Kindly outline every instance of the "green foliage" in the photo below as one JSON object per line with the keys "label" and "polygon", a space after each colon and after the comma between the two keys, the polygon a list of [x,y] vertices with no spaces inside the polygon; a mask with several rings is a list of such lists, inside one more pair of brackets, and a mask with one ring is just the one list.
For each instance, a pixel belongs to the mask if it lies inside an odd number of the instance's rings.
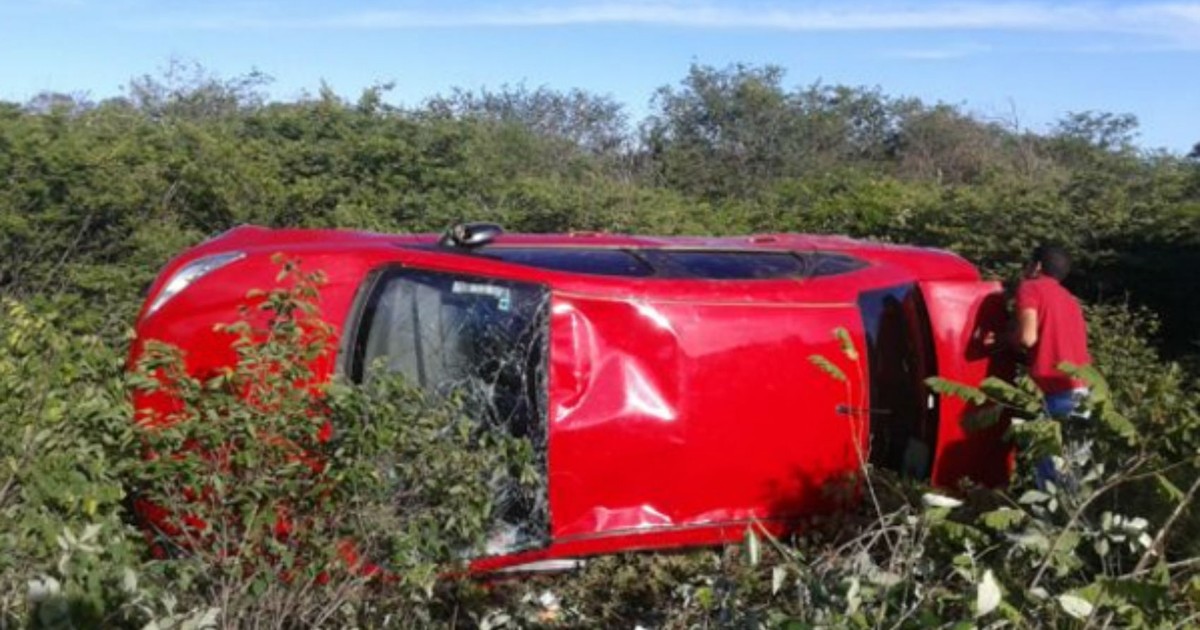
{"label": "green foliage", "polygon": [[[334,350],[335,341],[315,306],[322,273],[302,273],[296,261],[283,261],[277,289],[251,292],[244,319],[226,327],[238,356],[236,366],[203,380],[186,373],[177,350],[160,344],[148,345],[133,381],[140,392],[174,400],[176,411],[139,418],[140,437],[151,455],[133,469],[141,498],[167,511],[156,527],[167,534],[157,541],[187,558],[158,565],[165,573],[188,583],[193,607],[221,601],[217,617],[223,624],[318,625],[336,617],[348,622],[392,601],[388,614],[415,622],[426,618],[439,576],[461,569],[461,560],[479,553],[493,523],[493,500],[512,477],[527,485],[540,483],[530,442],[489,433],[454,401],[436,400],[393,377],[379,377],[364,386],[331,385],[316,378],[310,367]],[[372,575],[386,582],[389,574],[401,580],[381,592]]]}
{"label": "green foliage", "polygon": [[[268,102],[261,73],[225,79],[174,61],[162,74],[132,81],[125,97],[96,103],[58,93],[0,107],[0,433],[0,623],[91,626],[246,624],[423,625],[469,621],[481,625],[724,627],[1010,625],[1184,625],[1200,600],[1200,521],[1193,506],[1200,430],[1198,291],[1189,291],[1200,254],[1200,160],[1135,149],[1136,120],[1124,114],[1074,113],[1046,135],[972,116],[955,106],[891,97],[869,88],[823,85],[789,88],[779,68],[694,66],[679,84],[659,90],[647,119],[634,126],[611,98],[523,87],[453,93],[408,110],[387,105],[381,85],[348,102],[325,88],[290,102]],[[480,432],[461,402],[429,398],[395,379],[376,378],[365,387],[316,382],[305,366],[330,343],[310,304],[319,277],[292,267],[225,331],[237,344],[238,367],[201,378],[184,373],[172,348],[153,347],[137,387],[165,390],[182,404],[159,428],[136,427],[125,395],[120,354],[143,289],[170,255],[238,223],[434,232],[465,218],[499,221],[511,230],[713,234],[812,230],[948,248],[1002,277],[1012,277],[1035,243],[1057,240],[1076,255],[1070,286],[1086,301],[1094,363],[1091,423],[1049,421],[1032,382],[988,380],[976,388],[934,380],[934,391],[972,401],[971,431],[1016,414],[1009,437],[1023,446],[1014,487],[921,501],[927,490],[865,470],[873,504],[783,541],[757,537],[758,554],[743,549],[596,559],[578,574],[479,588],[434,579],[489,536],[496,494],[540,485],[529,444]],[[122,500],[134,488],[182,517],[197,516],[174,560],[152,559]],[[346,540],[404,580],[369,579],[338,551]],[[1035,491],[1027,472],[1042,453],[1060,461],[1066,482]],[[842,358],[810,357],[817,368],[844,382],[861,351],[839,336]],[[143,460],[144,448],[177,456]]]}
{"label": "green foliage", "polygon": [[[5,302],[0,369],[4,431],[19,438],[5,441],[0,454],[0,538],[7,552],[0,558],[0,625],[31,623],[56,626],[193,625],[288,627],[337,624],[429,624],[453,592],[440,578],[462,570],[464,559],[479,554],[496,521],[494,503],[500,491],[544,488],[531,443],[487,430],[453,398],[433,398],[395,378],[382,376],[361,387],[318,380],[310,367],[333,349],[333,340],[315,305],[322,274],[302,272],[296,261],[283,261],[278,287],[250,293],[242,319],[223,327],[238,354],[235,366],[199,378],[187,372],[178,349],[150,341],[129,381],[139,401],[155,396],[161,411],[134,418],[126,398],[123,362],[94,338],[74,339],[17,302]],[[150,540],[128,524],[125,497],[136,498],[157,535]]]}
{"label": "green foliage", "polygon": [[847,378],[843,370],[827,358],[819,355],[810,355],[809,362],[830,377],[840,382],[847,382]]}
{"label": "green foliage", "polygon": [[1196,352],[1195,292],[1176,292],[1200,251],[1200,169],[1196,160],[1132,149],[1136,120],[1121,114],[1072,114],[1050,133],[1038,136],[1012,124],[982,121],[953,106],[887,96],[874,89],[827,85],[788,88],[782,70],[770,66],[692,67],[679,85],[659,89],[647,119],[634,126],[609,97],[520,86],[449,94],[407,111],[384,103],[387,85],[370,87],[355,101],[343,100],[327,88],[289,103],[267,101],[261,72],[225,79],[175,60],[159,75],[132,80],[124,97],[96,103],[55,93],[0,109],[0,290],[27,299],[57,299],[80,328],[116,342],[154,271],[179,249],[235,225],[348,227],[386,231],[439,230],[467,218],[500,221],[510,229],[725,234],[752,231],[830,232],[946,247],[995,272],[1012,273],[1038,241],[1060,241],[1078,256],[1075,283],[1087,298],[1128,299],[1158,310],[1174,358]]}
{"label": "green foliage", "polygon": [[93,337],[73,337],[61,331],[59,315],[37,314],[18,302],[3,300],[0,318],[0,435],[0,511],[0,611],[0,626],[17,625],[17,620],[28,617],[47,625],[59,625],[69,618],[88,625],[102,625],[120,620],[113,605],[130,601],[137,595],[126,587],[126,573],[140,570],[137,545],[122,517],[121,505],[125,492],[119,473],[122,463],[136,456],[121,379],[122,360]]}

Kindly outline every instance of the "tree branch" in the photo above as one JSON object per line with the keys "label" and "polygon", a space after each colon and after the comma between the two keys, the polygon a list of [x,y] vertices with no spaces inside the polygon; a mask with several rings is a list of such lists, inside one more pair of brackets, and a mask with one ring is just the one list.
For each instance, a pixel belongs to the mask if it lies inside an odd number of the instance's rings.
{"label": "tree branch", "polygon": [[1162,556],[1162,548],[1171,529],[1186,511],[1200,487],[1200,476],[1197,476],[1183,498],[1159,531],[1152,542],[1135,567],[1132,573],[1137,574],[1146,570],[1155,557]]}

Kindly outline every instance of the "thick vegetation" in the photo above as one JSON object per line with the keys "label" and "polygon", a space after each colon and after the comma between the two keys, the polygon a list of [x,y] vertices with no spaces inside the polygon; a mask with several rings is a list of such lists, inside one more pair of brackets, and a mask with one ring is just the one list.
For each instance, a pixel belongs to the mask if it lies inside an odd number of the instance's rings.
{"label": "thick vegetation", "polygon": [[[635,123],[605,97],[521,87],[445,96],[406,110],[385,104],[383,85],[348,103],[326,90],[287,104],[266,100],[262,75],[225,80],[177,65],[163,76],[133,80],[125,97],[98,102],[47,94],[25,104],[0,102],[0,445],[0,625],[184,627],[425,624],[692,627],[923,626],[970,622],[1019,625],[1190,625],[1200,620],[1200,510],[1196,510],[1200,301],[1192,274],[1200,261],[1200,153],[1186,157],[1138,149],[1132,116],[1076,113],[1044,133],[862,88],[818,85],[789,90],[777,68],[693,68],[680,83],[657,92],[649,118]],[[322,329],[312,313],[320,272],[286,260],[280,284],[247,301],[255,316],[229,325],[241,342],[237,369],[203,383],[179,371],[173,349],[157,347],[134,377],[124,376],[125,337],[144,287],[171,254],[234,225],[350,227],[386,231],[439,230],[462,219],[485,219],[526,231],[601,230],[647,233],[831,232],[951,248],[1007,280],[1035,243],[1055,240],[1071,249],[1080,264],[1070,286],[1087,301],[1096,364],[1111,384],[1090,401],[1095,422],[1061,428],[1043,419],[1029,386],[990,383],[981,391],[940,384],[956,394],[1021,410],[1029,419],[1012,433],[1026,457],[1051,451],[1070,464],[1063,486],[1039,493],[1023,475],[1007,491],[962,490],[953,501],[865,469],[874,497],[857,512],[810,524],[792,541],[749,534],[746,544],[722,551],[601,559],[574,575],[489,586],[436,580],[483,540],[491,513],[489,484],[528,477],[529,445],[480,433],[461,404],[433,400],[385,378],[363,388],[305,385],[304,358],[321,350]],[[133,496],[173,506],[188,543],[172,549],[130,527]],[[151,429],[133,421],[130,390],[163,389],[183,402],[170,429]],[[188,453],[187,457],[145,458],[147,452]],[[384,572],[362,558],[386,558]],[[296,453],[321,453],[318,464]]]}

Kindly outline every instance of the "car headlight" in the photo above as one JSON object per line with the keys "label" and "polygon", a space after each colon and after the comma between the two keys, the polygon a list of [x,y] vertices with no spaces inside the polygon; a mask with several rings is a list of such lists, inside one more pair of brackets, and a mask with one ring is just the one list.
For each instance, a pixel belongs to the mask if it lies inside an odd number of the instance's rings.
{"label": "car headlight", "polygon": [[245,257],[244,252],[228,252],[199,258],[187,264],[175,272],[165,284],[146,312],[146,317],[156,311],[169,300],[181,292],[198,279],[213,271]]}

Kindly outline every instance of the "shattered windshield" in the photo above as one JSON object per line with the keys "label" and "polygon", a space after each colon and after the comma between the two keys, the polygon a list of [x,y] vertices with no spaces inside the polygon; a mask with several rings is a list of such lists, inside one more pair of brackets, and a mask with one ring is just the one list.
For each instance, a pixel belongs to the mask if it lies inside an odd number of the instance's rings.
{"label": "shattered windshield", "polygon": [[[436,394],[457,394],[465,398],[465,406],[484,429],[530,440],[538,456],[543,479],[545,475],[546,431],[546,346],[549,292],[543,287],[533,284],[409,269],[387,271],[374,286],[363,311],[351,370],[355,381],[369,380],[373,369],[402,375],[406,380]],[[514,483],[498,489],[497,547],[506,550],[544,540],[549,523],[544,488],[531,497]]]}

